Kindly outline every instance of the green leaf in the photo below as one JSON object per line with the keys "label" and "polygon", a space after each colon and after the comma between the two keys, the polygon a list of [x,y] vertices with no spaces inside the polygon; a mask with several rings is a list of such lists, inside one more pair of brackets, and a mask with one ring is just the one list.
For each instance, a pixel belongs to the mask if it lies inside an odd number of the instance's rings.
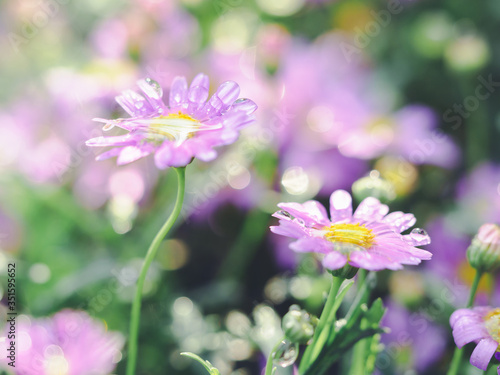
{"label": "green leaf", "polygon": [[385,313],[386,310],[380,297],[374,301],[372,305],[367,312],[363,314],[366,319],[367,319],[369,323],[376,324],[378,325],[380,321]]}

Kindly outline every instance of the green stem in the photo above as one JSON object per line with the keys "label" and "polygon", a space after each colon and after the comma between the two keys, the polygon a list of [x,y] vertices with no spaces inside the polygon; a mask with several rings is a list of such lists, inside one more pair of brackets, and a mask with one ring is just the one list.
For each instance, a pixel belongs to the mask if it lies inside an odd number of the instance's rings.
{"label": "green stem", "polygon": [[268,357],[267,363],[266,366],[265,375],[272,375],[273,373],[274,365],[273,361],[277,350],[281,344],[285,339],[285,337],[278,341],[278,342],[272,349]]}
{"label": "green stem", "polygon": [[159,247],[164,238],[172,227],[180,214],[184,197],[185,187],[185,167],[180,168],[174,168],[177,173],[178,179],[178,189],[177,196],[174,208],[171,214],[154,238],[148,250],[142,266],[140,274],[137,281],[137,287],[132,306],[130,325],[128,352],[127,375],[134,375],[135,373],[137,359],[138,333],[140,319],[142,296],[143,287],[147,274],[149,268],[157,253]]}
{"label": "green stem", "polygon": [[469,308],[473,306],[474,300],[479,284],[481,278],[483,274],[483,272],[477,270],[472,284],[468,301],[466,307]]}
{"label": "green stem", "polygon": [[[463,348],[456,347],[454,353],[450,367],[449,371],[448,371],[447,375],[457,375],[462,361],[463,352]],[[469,308],[473,306],[474,299],[477,291],[480,280],[483,274],[483,271],[476,270],[475,278],[474,279],[471,288],[468,301],[466,307]]]}
{"label": "green stem", "polygon": [[[353,350],[353,354],[351,362],[352,366],[350,368],[349,375],[361,375],[365,373],[366,359],[366,350],[370,340],[369,338],[358,341],[355,345]],[[358,293],[362,293],[361,292],[366,281],[366,270],[360,269],[358,273],[358,282],[357,287]],[[360,303],[366,303],[370,294],[365,292],[362,296]]]}
{"label": "green stem", "polygon": [[299,368],[299,373],[304,373],[304,372],[316,358],[322,349],[327,339],[330,330],[329,328],[335,319],[335,310],[332,315],[332,309],[335,304],[336,297],[340,287],[344,279],[342,278],[333,276],[331,288],[323,310],[319,319],[319,322],[314,334],[312,342],[307,348],[301,361]]}

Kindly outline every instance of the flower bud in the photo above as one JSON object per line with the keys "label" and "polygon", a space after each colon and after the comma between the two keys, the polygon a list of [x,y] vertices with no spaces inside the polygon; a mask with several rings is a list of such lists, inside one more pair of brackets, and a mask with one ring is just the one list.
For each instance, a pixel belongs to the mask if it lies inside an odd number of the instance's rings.
{"label": "flower bud", "polygon": [[488,223],[481,226],[477,234],[473,239],[467,251],[467,257],[471,266],[482,272],[492,272],[500,267],[500,227],[495,224]]}
{"label": "flower bud", "polygon": [[333,270],[329,270],[330,273],[335,277],[346,279],[350,279],[354,277],[357,273],[359,269],[359,268],[352,266],[351,265],[347,263],[345,266],[339,269]]}
{"label": "flower bud", "polygon": [[295,343],[306,344],[313,336],[318,320],[318,319],[299,307],[298,305],[291,305],[288,313],[283,317],[282,324],[282,328],[287,339]]}
{"label": "flower bud", "polygon": [[358,180],[353,183],[352,187],[352,191],[354,196],[356,200],[361,201],[368,197],[373,197],[378,199],[384,203],[389,203],[395,199],[396,195],[394,187],[392,183],[386,180],[381,177],[379,171],[374,170],[369,173],[369,175]]}

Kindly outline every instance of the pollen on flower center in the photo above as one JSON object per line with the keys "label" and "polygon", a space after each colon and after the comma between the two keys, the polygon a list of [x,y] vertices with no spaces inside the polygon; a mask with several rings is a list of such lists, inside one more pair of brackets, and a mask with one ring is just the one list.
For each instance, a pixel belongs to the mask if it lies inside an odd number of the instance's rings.
{"label": "pollen on flower center", "polygon": [[180,111],[177,113],[171,113],[165,116],[163,115],[153,118],[148,125],[148,134],[163,136],[173,141],[183,141],[193,136],[200,128],[202,124],[197,120],[188,115],[184,114]]}
{"label": "pollen on flower center", "polygon": [[500,343],[500,308],[497,308],[490,312],[484,316],[485,326],[487,328],[488,332],[493,339],[499,343]]}
{"label": "pollen on flower center", "polygon": [[356,245],[362,247],[366,249],[370,248],[375,242],[375,235],[371,232],[373,230],[366,228],[365,224],[361,225],[358,223],[354,224],[333,224],[330,226],[325,228],[326,230],[325,238],[330,241],[334,243],[343,243]]}

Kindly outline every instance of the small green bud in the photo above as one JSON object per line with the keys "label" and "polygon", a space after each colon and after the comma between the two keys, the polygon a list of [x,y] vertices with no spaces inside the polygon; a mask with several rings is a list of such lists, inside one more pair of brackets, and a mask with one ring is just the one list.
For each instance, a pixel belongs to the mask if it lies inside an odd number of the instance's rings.
{"label": "small green bud", "polygon": [[359,268],[349,265],[351,264],[346,264],[345,266],[339,269],[335,270],[329,270],[330,273],[335,277],[337,277],[345,279],[350,279],[354,277],[357,273],[359,269]]}
{"label": "small green bud", "polygon": [[377,170],[374,170],[369,173],[369,175],[358,180],[353,183],[352,188],[353,195],[358,201],[362,201],[364,199],[368,197],[373,197],[378,199],[384,203],[389,203],[395,199],[396,195],[394,187],[392,183],[382,178]]}
{"label": "small green bud", "polygon": [[315,329],[318,323],[318,319],[299,307],[298,305],[291,305],[288,313],[283,317],[282,324],[282,328],[287,339],[295,343],[305,344],[313,337]]}
{"label": "small green bud", "polygon": [[499,268],[500,268],[500,227],[495,224],[488,223],[481,226],[478,231],[477,235],[473,239],[467,251],[467,257],[471,266],[481,272],[493,272]]}

